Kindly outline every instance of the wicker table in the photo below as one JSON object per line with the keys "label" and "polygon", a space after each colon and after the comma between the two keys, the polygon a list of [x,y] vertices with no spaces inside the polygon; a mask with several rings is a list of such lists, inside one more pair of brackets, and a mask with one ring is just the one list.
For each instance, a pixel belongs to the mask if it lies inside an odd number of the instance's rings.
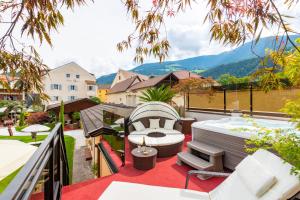
{"label": "wicker table", "polygon": [[147,147],[148,153],[149,154],[143,154],[142,152],[138,151],[138,148],[134,148],[131,152],[131,153],[133,157],[133,164],[134,168],[141,170],[148,170],[154,168],[156,163],[157,153],[158,152],[155,148],[149,147]]}
{"label": "wicker table", "polygon": [[192,131],[191,127],[192,123],[196,122],[197,120],[193,118],[181,118],[180,120],[182,124],[182,133],[186,135],[187,134],[191,134],[192,132]]}

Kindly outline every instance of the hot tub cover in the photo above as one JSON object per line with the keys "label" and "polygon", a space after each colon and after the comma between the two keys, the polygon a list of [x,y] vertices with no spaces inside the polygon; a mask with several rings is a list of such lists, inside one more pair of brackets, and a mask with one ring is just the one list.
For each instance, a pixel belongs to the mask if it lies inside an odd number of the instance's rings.
{"label": "hot tub cover", "polygon": [[168,104],[162,102],[152,101],[154,102],[149,102],[139,105],[131,114],[129,119],[131,122],[136,121],[139,119],[147,117],[162,117],[170,119],[179,120],[180,118],[179,114],[177,112],[173,107]]}

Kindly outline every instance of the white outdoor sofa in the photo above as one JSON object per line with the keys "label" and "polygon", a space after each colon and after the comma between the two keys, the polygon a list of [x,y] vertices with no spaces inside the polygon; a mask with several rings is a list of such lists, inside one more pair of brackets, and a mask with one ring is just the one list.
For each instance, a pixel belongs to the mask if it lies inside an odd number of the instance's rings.
{"label": "white outdoor sofa", "polygon": [[[181,126],[180,117],[176,110],[168,104],[161,102],[148,102],[138,106],[131,114],[129,118],[128,129],[129,132],[128,139],[130,146],[130,150],[142,144],[142,143],[145,138],[146,145],[156,148],[158,151],[158,157],[168,157],[176,154],[182,150],[183,140],[184,142],[185,136],[181,132]],[[138,130],[135,125],[138,121],[142,129]],[[156,120],[156,126],[151,126],[151,120]],[[151,133],[162,133],[162,135],[151,135]],[[170,127],[165,127],[166,123],[171,123]]]}
{"label": "white outdoor sofa", "polygon": [[[284,163],[282,159],[267,151],[263,150],[259,150],[252,155],[247,156],[236,168],[236,170],[217,187],[209,193],[201,192],[185,189],[172,188],[121,182],[112,182],[110,185],[100,197],[99,200],[120,200],[118,199],[143,200],[283,200],[291,198],[300,191],[300,180],[295,176],[290,174],[291,165]],[[194,171],[188,174],[207,174],[212,172]],[[229,175],[226,173],[212,173],[213,175]]]}

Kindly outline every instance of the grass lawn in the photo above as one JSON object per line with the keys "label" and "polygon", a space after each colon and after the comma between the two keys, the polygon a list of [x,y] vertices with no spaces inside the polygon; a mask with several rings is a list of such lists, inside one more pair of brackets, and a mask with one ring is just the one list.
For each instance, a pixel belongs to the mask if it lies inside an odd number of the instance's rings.
{"label": "grass lawn", "polygon": [[2,193],[7,186],[13,179],[18,173],[21,169],[20,167],[19,169],[18,169],[6,177],[0,181],[0,193]]}
{"label": "grass lawn", "polygon": [[[73,156],[74,152],[75,140],[73,137],[65,135],[64,137],[65,141],[66,148],[68,161],[70,177],[69,176],[70,182],[71,184],[72,182],[73,162]],[[17,174],[20,170],[22,168],[20,168],[0,181],[0,193],[4,190],[11,181]],[[0,141],[1,139],[10,140],[18,140],[26,143],[33,142],[35,141],[30,137],[32,136],[0,136]],[[37,137],[36,141],[40,141],[44,140],[47,136],[48,135],[37,135]]]}

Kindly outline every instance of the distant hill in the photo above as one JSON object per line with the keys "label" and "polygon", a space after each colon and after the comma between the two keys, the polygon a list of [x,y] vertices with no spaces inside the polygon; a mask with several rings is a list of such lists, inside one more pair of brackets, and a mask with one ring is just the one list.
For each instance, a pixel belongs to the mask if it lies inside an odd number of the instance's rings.
{"label": "distant hill", "polygon": [[[248,42],[243,45],[231,51],[225,52],[215,55],[207,55],[194,57],[180,60],[172,61],[166,61],[162,63],[148,63],[138,66],[131,70],[131,71],[146,75],[160,75],[168,73],[172,71],[181,70],[186,70],[196,72],[203,72],[204,75],[206,73],[202,71],[208,71],[209,69],[216,68],[222,65],[225,65],[226,69],[232,72],[236,70],[230,70],[230,66],[234,65],[240,62],[248,60],[256,57],[251,50],[252,42]],[[265,49],[274,47],[275,36],[269,37],[261,38],[253,49],[258,56],[264,56],[265,52]],[[102,76],[97,79],[97,83],[102,84],[106,84],[111,83],[114,78],[115,74],[110,74],[108,75]],[[300,35],[293,35],[290,39],[294,40],[300,36]],[[222,72],[229,73],[225,70],[217,70]],[[289,42],[287,46],[288,48],[292,45]],[[247,69],[246,71],[250,69],[248,65]],[[213,73],[217,73],[214,69]]]}
{"label": "distant hill", "polygon": [[211,77],[215,79],[217,79],[223,74],[230,74],[237,77],[241,77],[249,75],[253,73],[259,66],[260,59],[258,58],[251,58],[253,59],[249,59],[241,61],[234,63],[227,64],[218,66],[207,70],[201,73],[200,74],[205,77]]}

